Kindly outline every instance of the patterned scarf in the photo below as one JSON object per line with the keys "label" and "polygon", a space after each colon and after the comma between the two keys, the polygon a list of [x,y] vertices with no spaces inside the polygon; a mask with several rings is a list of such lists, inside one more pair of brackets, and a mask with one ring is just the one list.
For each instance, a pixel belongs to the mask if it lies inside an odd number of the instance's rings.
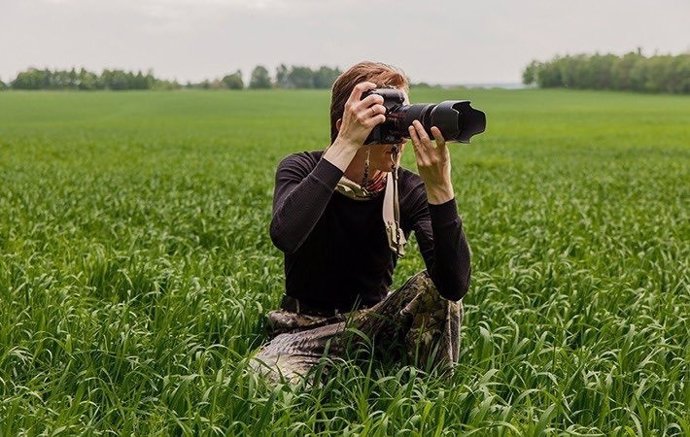
{"label": "patterned scarf", "polygon": [[387,172],[379,172],[368,182],[365,188],[359,184],[349,179],[343,175],[337,185],[335,190],[353,200],[368,200],[376,194],[384,190],[386,186],[387,176]]}

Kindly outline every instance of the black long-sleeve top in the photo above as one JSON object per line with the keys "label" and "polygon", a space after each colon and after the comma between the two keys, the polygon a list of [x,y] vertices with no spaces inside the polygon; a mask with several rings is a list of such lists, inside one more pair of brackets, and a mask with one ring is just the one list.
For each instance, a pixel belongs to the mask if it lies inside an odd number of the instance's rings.
{"label": "black long-sleeve top", "polygon": [[[322,157],[322,151],[293,154],[282,160],[277,168],[270,233],[273,242],[285,255],[286,293],[310,306],[348,311],[357,300],[369,307],[384,298],[388,292],[397,258],[389,247],[382,217],[384,191],[365,201],[351,199],[334,190],[344,172]],[[454,198],[440,205],[428,204],[425,188],[420,176],[400,167],[399,182],[400,224],[407,239],[413,230],[431,278],[442,296],[453,301],[462,298],[468,290],[470,275],[470,253]]]}

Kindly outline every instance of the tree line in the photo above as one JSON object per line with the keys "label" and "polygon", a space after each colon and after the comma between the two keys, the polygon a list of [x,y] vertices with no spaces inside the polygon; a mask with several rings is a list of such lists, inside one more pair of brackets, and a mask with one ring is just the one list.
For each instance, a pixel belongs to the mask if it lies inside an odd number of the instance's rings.
{"label": "tree line", "polygon": [[156,78],[151,70],[144,73],[140,71],[135,72],[116,69],[112,70],[106,69],[99,74],[85,69],[57,70],[30,68],[19,73],[15,79],[6,84],[0,80],[0,90],[11,89],[20,90],[169,90],[186,88],[191,89],[231,89],[235,90],[247,88],[256,89],[282,88],[289,89],[329,89],[341,72],[338,67],[322,66],[316,69],[305,66],[288,66],[281,64],[272,76],[264,66],[259,65],[252,70],[249,82],[245,85],[241,69],[212,80],[206,80],[196,83],[188,82],[184,83]]}
{"label": "tree line", "polygon": [[656,93],[690,94],[690,53],[675,55],[658,55],[645,57],[638,48],[637,52],[630,52],[622,56],[607,54],[557,56],[549,61],[543,62],[533,60],[523,71],[522,79],[525,85],[535,84],[542,88],[562,87],[580,89],[609,90],[625,90]]}
{"label": "tree line", "polygon": [[150,70],[147,73],[105,69],[99,74],[84,69],[56,70],[31,68],[19,73],[14,80],[3,87],[20,90],[123,90],[167,89],[173,89],[180,86],[174,82],[156,78]]}

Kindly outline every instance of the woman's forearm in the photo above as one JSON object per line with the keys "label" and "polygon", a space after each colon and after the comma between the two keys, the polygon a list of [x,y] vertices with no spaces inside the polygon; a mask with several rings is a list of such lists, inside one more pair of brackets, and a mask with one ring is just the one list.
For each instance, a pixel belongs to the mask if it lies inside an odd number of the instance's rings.
{"label": "woman's forearm", "polygon": [[347,141],[338,137],[334,142],[323,154],[323,158],[331,163],[345,173],[345,171],[352,161],[359,148],[356,144]]}
{"label": "woman's forearm", "polygon": [[432,235],[430,239],[418,238],[428,271],[440,294],[447,299],[456,301],[462,298],[468,291],[471,270],[470,263],[470,250],[464,234],[461,220],[458,214],[455,199],[452,199],[442,204],[429,204],[430,222],[427,222],[427,232]]}

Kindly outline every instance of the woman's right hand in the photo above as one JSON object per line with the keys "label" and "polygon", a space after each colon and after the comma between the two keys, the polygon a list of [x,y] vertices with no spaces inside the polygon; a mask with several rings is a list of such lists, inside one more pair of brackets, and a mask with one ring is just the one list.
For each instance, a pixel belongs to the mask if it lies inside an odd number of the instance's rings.
{"label": "woman's right hand", "polygon": [[363,93],[369,90],[377,88],[375,84],[371,82],[361,82],[354,87],[344,107],[344,111],[338,134],[336,141],[346,147],[350,147],[357,150],[363,146],[366,139],[375,126],[386,121],[386,109],[383,105],[384,101],[383,97],[379,95],[370,95],[363,99],[361,99]]}

